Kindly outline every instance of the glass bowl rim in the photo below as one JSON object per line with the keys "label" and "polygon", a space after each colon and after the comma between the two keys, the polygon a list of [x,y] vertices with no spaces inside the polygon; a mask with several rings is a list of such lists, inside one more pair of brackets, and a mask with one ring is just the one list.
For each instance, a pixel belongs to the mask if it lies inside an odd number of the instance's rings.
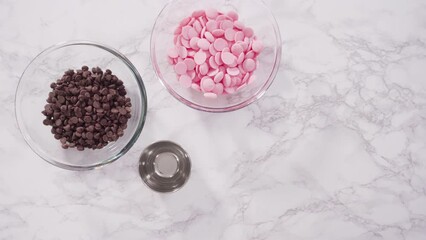
{"label": "glass bowl rim", "polygon": [[[47,162],[57,167],[68,170],[79,171],[91,170],[96,169],[113,162],[117,160],[130,150],[137,140],[141,133],[146,120],[147,108],[147,96],[143,80],[136,68],[127,57],[115,49],[107,45],[91,41],[81,40],[60,42],[49,47],[42,51],[33,58],[25,68],[20,77],[15,93],[15,99],[14,103],[15,107],[15,118],[18,128],[26,143],[31,149],[35,153],[41,158]],[[142,110],[140,119],[138,121],[136,129],[132,136],[119,153],[109,157],[105,160],[86,166],[82,166],[67,164],[45,156],[39,152],[35,146],[24,125],[22,116],[18,107],[22,107],[20,103],[18,103],[18,93],[20,92],[23,82],[23,78],[29,68],[34,62],[40,58],[48,55],[56,50],[71,46],[84,46],[95,47],[108,52],[115,56],[125,64],[132,73],[138,85],[142,100]]]}
{"label": "glass bowl rim", "polygon": [[[280,66],[282,50],[282,41],[279,27],[276,19],[273,13],[263,0],[253,0],[259,2],[266,10],[270,14],[272,26],[275,34],[275,40],[277,44],[276,48],[276,52],[275,56],[274,65],[267,79],[259,90],[249,98],[246,100],[228,107],[207,107],[193,102],[187,99],[176,92],[166,81],[163,77],[158,65],[155,54],[156,46],[155,40],[157,37],[156,29],[161,15],[162,17],[165,11],[174,1],[168,1],[157,16],[155,22],[151,31],[150,46],[151,56],[151,62],[154,69],[155,74],[162,84],[173,97],[185,105],[194,109],[206,112],[217,113],[221,113],[235,111],[245,107],[251,104],[261,98],[267,91],[272,84],[276,76]],[[229,3],[229,0],[225,1]],[[182,0],[176,0],[179,1],[184,1]]]}

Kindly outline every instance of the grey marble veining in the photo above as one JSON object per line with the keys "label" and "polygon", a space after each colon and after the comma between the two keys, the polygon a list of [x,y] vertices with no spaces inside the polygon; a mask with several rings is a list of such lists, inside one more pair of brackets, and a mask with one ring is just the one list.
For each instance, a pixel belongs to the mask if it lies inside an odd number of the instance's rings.
{"label": "grey marble veining", "polygon": [[[245,109],[225,114],[210,114],[192,110],[173,99],[156,78],[149,61],[149,37],[155,18],[166,1],[102,1],[98,0],[62,1],[24,1],[0,0],[0,100],[3,104],[0,122],[2,136],[0,143],[0,239],[206,239],[222,239],[361,240],[424,240],[426,236],[426,2],[419,0],[402,1],[274,0],[265,1],[272,9],[280,26],[283,42],[282,62],[276,80],[263,98]],[[72,172],[58,169],[42,161],[26,145],[18,130],[14,115],[14,94],[20,75],[28,63],[37,53],[55,43],[72,39],[83,39],[101,42],[117,48],[133,62],[143,76],[148,91],[149,109],[146,125],[136,145],[120,160],[99,170],[87,172]],[[143,185],[137,173],[138,156],[149,143],[163,139],[172,140],[184,146],[194,161],[190,180],[184,188],[174,194],[157,194]]]}

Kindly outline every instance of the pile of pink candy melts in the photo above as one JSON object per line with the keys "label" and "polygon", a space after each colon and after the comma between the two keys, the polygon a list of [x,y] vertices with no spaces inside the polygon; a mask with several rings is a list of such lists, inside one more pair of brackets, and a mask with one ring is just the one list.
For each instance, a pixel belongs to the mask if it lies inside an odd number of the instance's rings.
{"label": "pile of pink candy melts", "polygon": [[169,63],[173,65],[178,78],[179,83],[185,88],[191,88],[203,93],[206,98],[217,98],[218,95],[227,94],[231,94],[243,88],[254,80],[255,77],[253,73],[257,66],[256,59],[263,49],[263,45],[261,41],[256,38],[252,28],[244,26],[242,22],[238,21],[239,17],[237,13],[232,11],[225,14],[214,9],[194,11],[192,15],[182,20],[174,33],[174,47],[168,50],[168,57]]}

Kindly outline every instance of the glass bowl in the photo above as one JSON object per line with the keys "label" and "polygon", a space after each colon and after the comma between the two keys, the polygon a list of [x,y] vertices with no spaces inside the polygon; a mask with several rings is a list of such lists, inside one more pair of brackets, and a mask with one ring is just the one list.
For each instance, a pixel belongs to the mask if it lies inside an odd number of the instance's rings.
{"label": "glass bowl", "polygon": [[[166,5],[158,16],[152,31],[151,42],[151,58],[153,66],[158,77],[169,92],[177,99],[188,106],[198,110],[210,112],[224,112],[236,110],[244,107],[252,103],[261,97],[266,91],[272,83],[278,70],[281,58],[281,41],[280,32],[276,21],[270,9],[260,0],[173,0]],[[178,27],[181,20],[189,16],[196,10],[204,10],[209,8],[214,8],[225,13],[231,10],[236,11],[239,15],[239,20],[246,26],[253,28],[255,34],[263,43],[265,47],[261,54],[257,58],[258,66],[254,73],[256,79],[244,88],[232,94],[222,95],[215,99],[210,99],[206,98],[200,93],[190,88],[186,89],[181,86],[178,81],[172,65],[168,61],[168,56],[167,51],[174,46],[173,41],[175,29]]]}
{"label": "glass bowl", "polygon": [[[147,110],[147,102],[145,88],[141,76],[133,65],[124,55],[109,47],[96,43],[79,41],[81,42],[68,42],[55,45],[45,50],[35,57],[27,67],[22,75],[16,91],[15,108],[17,122],[21,132],[27,143],[35,153],[48,162],[58,167],[70,170],[88,170],[103,166],[116,160],[126,153],[136,141],[140,134],[144,124]],[[46,126],[42,123],[45,117],[41,112],[44,108],[48,94],[51,90],[50,84],[61,78],[65,71],[69,69],[80,69],[84,64],[90,68],[99,66],[103,71],[109,69],[123,81],[132,104],[131,117],[128,122],[123,136],[101,149],[79,151],[74,148],[63,149],[60,142],[53,137],[50,126]]]}

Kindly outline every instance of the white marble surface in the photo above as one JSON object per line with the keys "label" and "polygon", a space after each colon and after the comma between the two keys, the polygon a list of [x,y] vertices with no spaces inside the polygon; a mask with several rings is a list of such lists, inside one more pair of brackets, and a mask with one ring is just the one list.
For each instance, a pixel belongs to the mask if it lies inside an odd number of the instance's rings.
{"label": "white marble surface", "polygon": [[[189,109],[172,98],[158,82],[149,63],[149,35],[156,16],[166,1],[123,0],[56,1],[0,0],[0,100],[3,105],[0,117],[0,239],[38,239],[42,240],[65,239],[233,239],[341,240],[346,239],[373,240],[426,240],[426,2],[422,0],[321,0],[267,0],[279,22],[283,39],[282,65],[275,82],[264,98],[246,109],[226,114],[208,114]],[[136,145],[120,160],[99,170],[87,172],[71,172],[55,168],[38,158],[26,145],[18,130],[14,117],[14,94],[20,75],[28,63],[38,52],[55,43],[71,39],[83,39],[101,42],[117,48],[134,62],[144,77],[149,96],[149,112],[146,125]],[[152,142],[163,139],[176,141],[187,149],[193,160],[192,178],[182,190],[173,194],[157,194],[143,185],[137,173],[137,159],[142,149]]]}

